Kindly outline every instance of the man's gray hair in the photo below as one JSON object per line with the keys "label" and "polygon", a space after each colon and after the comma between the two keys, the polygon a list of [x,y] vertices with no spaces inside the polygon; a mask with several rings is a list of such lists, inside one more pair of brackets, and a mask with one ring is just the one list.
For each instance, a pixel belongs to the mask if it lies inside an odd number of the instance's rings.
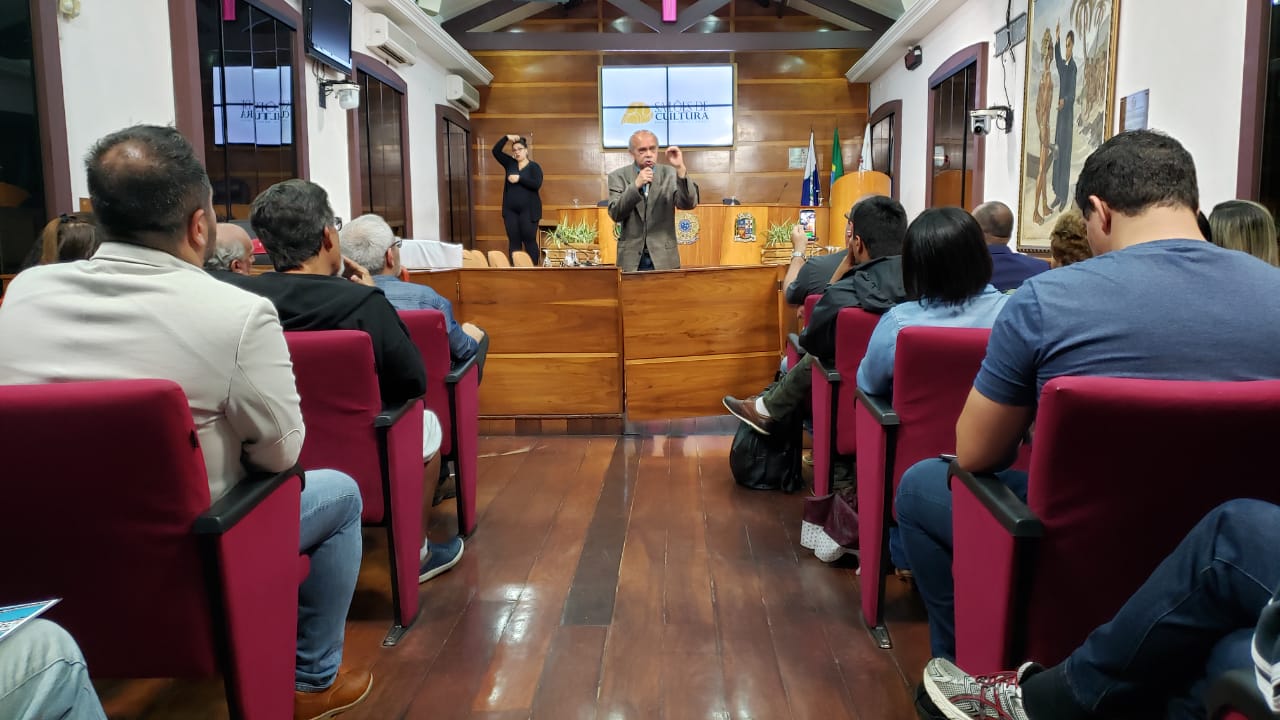
{"label": "man's gray hair", "polygon": [[232,263],[236,260],[252,260],[252,248],[246,253],[244,244],[238,242],[217,242],[214,253],[206,261],[204,265],[206,270],[219,270],[230,271]]}
{"label": "man's gray hair", "polygon": [[383,218],[375,214],[367,214],[356,218],[345,224],[339,234],[341,247],[344,255],[363,266],[372,274],[380,274],[386,267],[386,253],[396,241],[395,233]]}

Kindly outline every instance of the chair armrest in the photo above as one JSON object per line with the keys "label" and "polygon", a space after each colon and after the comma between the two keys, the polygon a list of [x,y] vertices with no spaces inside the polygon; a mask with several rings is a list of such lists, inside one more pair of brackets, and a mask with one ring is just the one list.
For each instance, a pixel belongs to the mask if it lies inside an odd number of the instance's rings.
{"label": "chair armrest", "polygon": [[1216,720],[1222,712],[1229,709],[1242,713],[1251,720],[1273,720],[1279,716],[1271,711],[1266,700],[1259,690],[1253,669],[1237,669],[1222,674],[1211,680],[1209,687],[1205,694],[1205,699],[1209,719]]}
{"label": "chair armrest", "polygon": [[883,427],[891,427],[900,425],[900,420],[893,408],[889,398],[867,394],[859,387],[855,392],[858,400],[876,422]]}
{"label": "chair armrest", "polygon": [[388,410],[385,410],[377,415],[374,420],[374,428],[387,428],[392,426],[412,408],[416,405],[421,405],[423,399],[422,395],[405,401],[400,407]]}
{"label": "chair armrest", "polygon": [[994,474],[984,473],[970,473],[953,461],[950,465],[950,476],[960,479],[970,491],[1002,526],[1015,538],[1038,538],[1043,536],[1044,528],[1042,521]]}
{"label": "chair armrest", "polygon": [[293,468],[277,474],[255,473],[233,486],[230,490],[210,506],[206,512],[197,517],[193,526],[193,533],[199,535],[220,535],[230,531],[242,519],[289,479],[296,476],[305,484],[304,470],[296,464]]}
{"label": "chair armrest", "polygon": [[799,342],[799,337],[798,333],[789,333],[787,336],[787,342],[795,352],[801,356],[805,355],[806,351],[801,346]]}
{"label": "chair armrest", "polygon": [[479,368],[483,363],[487,355],[489,344],[489,338],[487,332],[478,343],[477,352],[471,357],[458,366],[452,369],[446,376],[446,383],[451,385],[456,384],[470,371],[474,368]]}
{"label": "chair armrest", "polygon": [[826,366],[817,356],[814,356],[814,364],[825,377],[829,384],[839,384],[842,379],[839,372],[828,368]]}

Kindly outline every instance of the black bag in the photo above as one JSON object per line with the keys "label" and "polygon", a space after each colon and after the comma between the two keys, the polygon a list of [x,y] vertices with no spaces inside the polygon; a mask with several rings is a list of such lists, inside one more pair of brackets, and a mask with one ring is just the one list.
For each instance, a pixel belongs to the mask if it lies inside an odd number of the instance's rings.
{"label": "black bag", "polygon": [[729,455],[731,471],[737,484],[751,489],[764,490],[781,490],[788,493],[801,489],[804,485],[799,466],[799,449],[794,432],[784,432],[780,434],[762,435],[743,422],[735,435]]}

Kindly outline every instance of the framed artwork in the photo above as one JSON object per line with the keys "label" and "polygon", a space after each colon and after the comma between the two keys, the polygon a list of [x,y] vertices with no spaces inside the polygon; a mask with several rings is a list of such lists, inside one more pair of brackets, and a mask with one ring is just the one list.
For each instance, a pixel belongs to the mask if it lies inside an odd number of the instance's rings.
{"label": "framed artwork", "polygon": [[1116,48],[1120,0],[1031,0],[1028,12],[1027,68],[1022,115],[1022,151],[1018,220],[1019,250],[1048,252],[1050,233],[1059,216],[1074,207],[1075,180],[1087,157],[1110,136],[1113,121]]}

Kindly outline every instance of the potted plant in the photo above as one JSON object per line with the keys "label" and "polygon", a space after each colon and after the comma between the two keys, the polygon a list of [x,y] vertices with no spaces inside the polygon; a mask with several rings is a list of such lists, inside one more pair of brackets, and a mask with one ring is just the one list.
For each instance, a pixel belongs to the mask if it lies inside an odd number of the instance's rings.
{"label": "potted plant", "polygon": [[[577,223],[562,223],[545,235],[546,266],[554,266],[599,264],[598,232],[596,226],[584,220]],[[566,263],[567,258],[570,262]]]}
{"label": "potted plant", "polygon": [[771,224],[766,233],[766,240],[761,250],[761,261],[763,265],[779,265],[789,263],[793,249],[791,238],[791,233],[796,223],[784,222],[780,224]]}

